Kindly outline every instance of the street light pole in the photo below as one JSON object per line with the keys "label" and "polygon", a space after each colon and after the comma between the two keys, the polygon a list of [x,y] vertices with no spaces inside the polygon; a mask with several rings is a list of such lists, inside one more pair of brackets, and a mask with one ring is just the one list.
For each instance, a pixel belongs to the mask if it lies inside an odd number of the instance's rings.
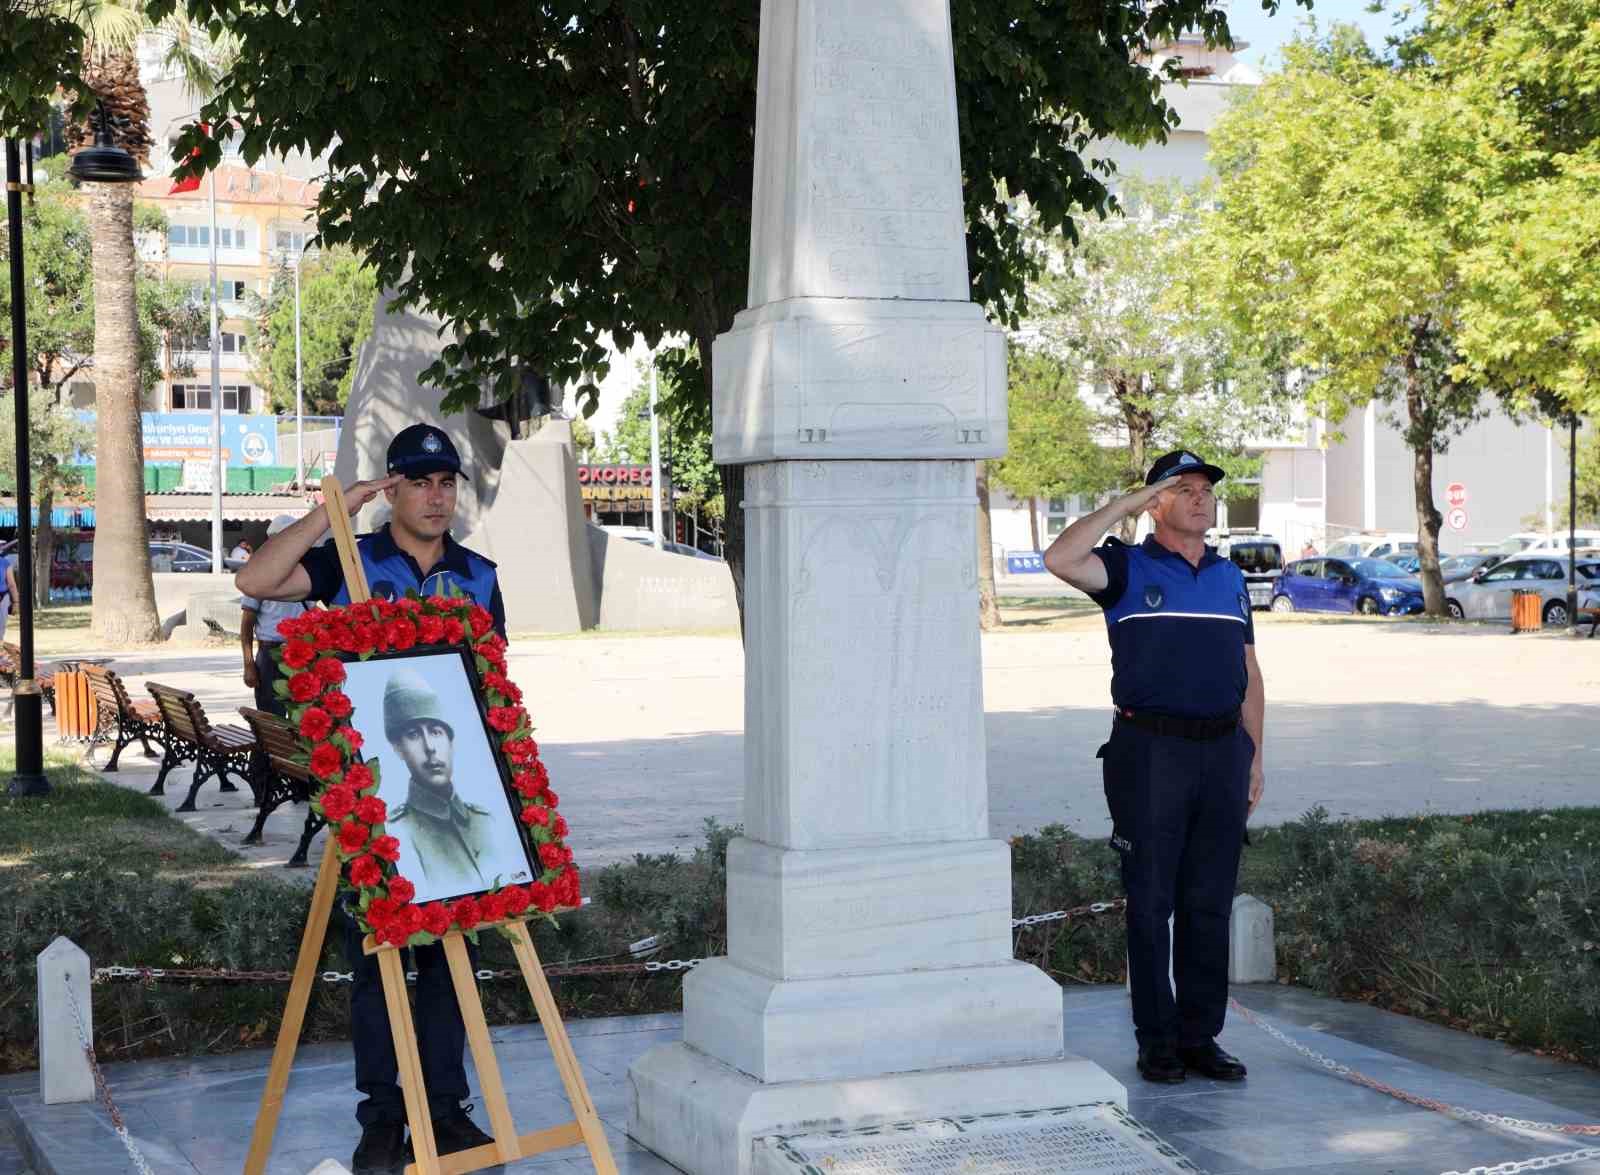
{"label": "street light pole", "polygon": [[1575,407],[1568,418],[1569,428],[1569,522],[1567,611],[1569,634],[1574,637],[1578,636],[1577,615],[1576,556],[1576,504],[1577,488],[1576,451],[1578,419]]}
{"label": "street light pole", "polygon": [[211,521],[212,573],[219,574],[224,570],[223,551],[223,503],[222,414],[220,383],[220,347],[217,257],[217,222],[215,184],[215,170],[208,173],[210,293],[210,371],[212,434],[212,514]]}
{"label": "street light pole", "polygon": [[652,526],[654,546],[659,551],[663,547],[662,527],[663,523],[660,466],[660,441],[657,408],[658,391],[655,358],[652,354],[650,393],[650,438],[652,475],[651,484]]}
{"label": "street light pole", "polygon": [[43,770],[42,695],[34,677],[32,511],[28,409],[28,363],[26,349],[26,293],[22,238],[22,188],[17,141],[7,138],[5,145],[12,323],[13,390],[16,436],[17,565],[20,615],[19,654],[13,698],[13,712],[16,734],[16,768],[8,790],[12,796],[44,795],[51,789]]}
{"label": "street light pole", "polygon": [[303,437],[303,403],[301,325],[301,269],[304,253],[303,245],[295,254],[294,275],[295,372],[296,438],[296,476],[295,483],[297,491],[303,487],[305,476]]}

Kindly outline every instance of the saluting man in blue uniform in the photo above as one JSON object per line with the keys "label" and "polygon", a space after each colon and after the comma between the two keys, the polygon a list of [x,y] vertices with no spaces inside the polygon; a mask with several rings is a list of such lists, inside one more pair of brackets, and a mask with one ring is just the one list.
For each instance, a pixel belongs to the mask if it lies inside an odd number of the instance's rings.
{"label": "saluting man in blue uniform", "polygon": [[[1140,1074],[1152,1082],[1181,1082],[1190,1071],[1218,1080],[1242,1081],[1247,1069],[1214,1042],[1223,1027],[1227,1000],[1229,925],[1246,820],[1262,796],[1264,697],[1247,588],[1240,569],[1204,543],[1216,517],[1215,485],[1225,472],[1182,449],[1162,456],[1149,470],[1144,487],[1080,519],[1061,534],[1043,557],[1051,573],[1084,591],[1104,610],[1112,652],[1114,718],[1110,739],[1099,752],[1125,892],[1130,986]],[[1096,543],[1113,526],[1148,510],[1155,528],[1142,544]],[[1168,982],[1168,958],[1177,993]]]}
{"label": "saluting man in blue uniform", "polygon": [[[344,492],[351,513],[383,494],[391,507],[391,523],[356,540],[371,597],[397,599],[414,590],[419,596],[465,594],[491,613],[495,630],[505,637],[505,614],[494,562],[456,543],[448,531],[456,509],[460,456],[446,433],[435,426],[417,423],[396,434],[387,450],[387,477],[354,484]],[[366,1096],[355,1112],[363,1134],[350,1164],[354,1175],[398,1172],[409,1159],[404,1106],[379,970],[375,958],[362,953],[360,929],[338,904],[333,912],[355,980],[352,986],[351,1017],[357,1089]],[[416,972],[415,1015],[420,1058],[438,1152],[442,1155],[492,1143],[461,1104],[468,1094],[464,1063],[465,1029],[441,945],[413,948],[413,968]],[[236,576],[235,585],[245,595],[272,600],[316,600],[339,607],[351,601],[335,545],[317,545],[330,528],[326,507],[320,507],[267,541]]]}

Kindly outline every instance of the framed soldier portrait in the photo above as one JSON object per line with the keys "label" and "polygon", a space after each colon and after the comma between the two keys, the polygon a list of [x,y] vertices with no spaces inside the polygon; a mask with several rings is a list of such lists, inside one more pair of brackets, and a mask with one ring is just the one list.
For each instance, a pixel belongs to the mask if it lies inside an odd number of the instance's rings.
{"label": "framed soldier portrait", "polygon": [[347,661],[344,691],[352,703],[351,725],[360,733],[363,761],[378,775],[378,795],[388,809],[384,831],[399,842],[398,872],[414,884],[416,904],[474,895],[509,885],[525,885],[541,876],[518,818],[522,803],[512,790],[509,768],[496,749],[500,737],[490,728],[484,698],[464,649],[452,648],[379,654]]}

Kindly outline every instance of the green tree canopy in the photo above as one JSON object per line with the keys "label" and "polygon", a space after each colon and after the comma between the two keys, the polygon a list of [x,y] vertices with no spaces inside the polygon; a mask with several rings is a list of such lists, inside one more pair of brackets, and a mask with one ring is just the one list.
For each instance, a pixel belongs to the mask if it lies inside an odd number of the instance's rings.
{"label": "green tree canopy", "polygon": [[1120,456],[1094,440],[1095,417],[1079,392],[1080,374],[1051,354],[1013,343],[1008,356],[1008,449],[1005,458],[990,462],[991,477],[1015,497],[1026,499],[1100,493],[1116,483],[1122,463]]}
{"label": "green tree canopy", "polygon": [[[348,249],[338,247],[304,259],[300,277],[300,319],[302,384],[304,412],[315,415],[339,415],[347,404],[355,367],[354,358],[373,327],[377,290],[375,273]],[[295,281],[292,267],[283,263],[275,269],[267,296],[252,295],[255,320],[249,337],[254,379],[268,391],[274,411],[289,413],[295,411]]]}

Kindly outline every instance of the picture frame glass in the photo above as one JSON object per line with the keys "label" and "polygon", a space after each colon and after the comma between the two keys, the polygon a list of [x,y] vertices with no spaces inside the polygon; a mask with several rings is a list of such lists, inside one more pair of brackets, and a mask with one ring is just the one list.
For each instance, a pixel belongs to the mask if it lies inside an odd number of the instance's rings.
{"label": "picture frame glass", "polygon": [[480,894],[508,885],[524,885],[541,877],[519,818],[521,802],[512,790],[509,768],[497,748],[501,737],[489,727],[482,690],[465,649],[415,649],[344,660],[347,677],[343,687],[352,704],[351,724],[361,734],[363,759],[379,776],[378,793],[387,809],[384,831],[400,842],[396,871],[413,883],[418,904]]}

